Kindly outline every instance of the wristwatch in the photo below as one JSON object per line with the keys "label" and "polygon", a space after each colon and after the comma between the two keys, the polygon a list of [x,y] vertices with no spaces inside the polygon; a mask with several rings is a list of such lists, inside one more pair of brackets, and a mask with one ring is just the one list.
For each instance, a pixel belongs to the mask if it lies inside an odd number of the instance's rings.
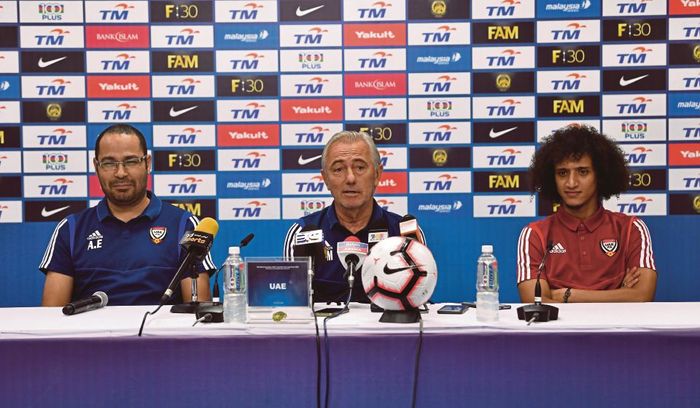
{"label": "wristwatch", "polygon": [[569,298],[571,294],[572,289],[571,288],[567,288],[563,296],[563,303],[568,303]]}

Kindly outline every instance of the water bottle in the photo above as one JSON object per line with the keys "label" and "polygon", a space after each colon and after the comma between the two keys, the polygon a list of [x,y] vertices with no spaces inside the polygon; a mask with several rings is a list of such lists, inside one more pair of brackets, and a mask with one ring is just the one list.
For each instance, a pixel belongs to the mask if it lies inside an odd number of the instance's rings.
{"label": "water bottle", "polygon": [[482,252],[477,261],[477,275],[476,290],[477,288],[476,314],[477,320],[484,322],[493,322],[498,320],[499,300],[498,263],[493,253],[493,245],[482,245]]}
{"label": "water bottle", "polygon": [[246,319],[247,305],[246,293],[247,287],[245,268],[240,255],[240,247],[233,246],[229,248],[229,255],[225,262],[224,271],[224,322],[229,323],[245,323]]}

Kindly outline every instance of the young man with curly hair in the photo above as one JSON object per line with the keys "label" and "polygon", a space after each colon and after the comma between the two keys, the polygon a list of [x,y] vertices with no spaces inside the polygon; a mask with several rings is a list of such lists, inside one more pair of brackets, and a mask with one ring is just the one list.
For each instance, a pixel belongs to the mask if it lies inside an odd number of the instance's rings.
{"label": "young man with curly hair", "polygon": [[629,171],[622,151],[614,142],[590,127],[574,125],[559,129],[546,139],[534,156],[530,168],[532,191],[538,191],[540,198],[560,204],[556,213],[544,219],[531,223],[522,230],[518,242],[517,280],[520,297],[523,302],[532,302],[537,273],[546,251],[548,252],[542,270],[541,286],[543,302],[622,302],[651,301],[654,297],[657,276],[649,230],[641,219],[604,209],[601,201],[626,190],[629,182]]}

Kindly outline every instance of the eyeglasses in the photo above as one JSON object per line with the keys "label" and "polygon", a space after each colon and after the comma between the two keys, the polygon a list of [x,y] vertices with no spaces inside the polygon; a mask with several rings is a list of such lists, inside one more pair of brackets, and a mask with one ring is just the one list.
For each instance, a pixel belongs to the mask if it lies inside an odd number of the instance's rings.
{"label": "eyeglasses", "polygon": [[99,167],[103,170],[108,171],[116,171],[119,165],[123,165],[125,169],[129,170],[137,167],[147,158],[147,154],[139,158],[130,158],[123,161],[105,160],[96,162]]}

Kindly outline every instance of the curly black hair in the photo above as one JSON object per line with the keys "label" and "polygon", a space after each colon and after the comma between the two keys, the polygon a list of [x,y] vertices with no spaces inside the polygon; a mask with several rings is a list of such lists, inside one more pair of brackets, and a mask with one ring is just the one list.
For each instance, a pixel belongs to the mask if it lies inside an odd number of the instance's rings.
{"label": "curly black hair", "polygon": [[571,125],[559,129],[549,136],[545,138],[543,143],[534,155],[529,169],[531,180],[531,192],[539,192],[541,197],[557,203],[561,203],[561,198],[557,191],[555,180],[555,165],[569,159],[578,160],[586,154],[590,156],[596,176],[598,199],[607,199],[622,192],[626,191],[629,185],[630,174],[623,152],[616,143],[590,126],[580,125]]}

